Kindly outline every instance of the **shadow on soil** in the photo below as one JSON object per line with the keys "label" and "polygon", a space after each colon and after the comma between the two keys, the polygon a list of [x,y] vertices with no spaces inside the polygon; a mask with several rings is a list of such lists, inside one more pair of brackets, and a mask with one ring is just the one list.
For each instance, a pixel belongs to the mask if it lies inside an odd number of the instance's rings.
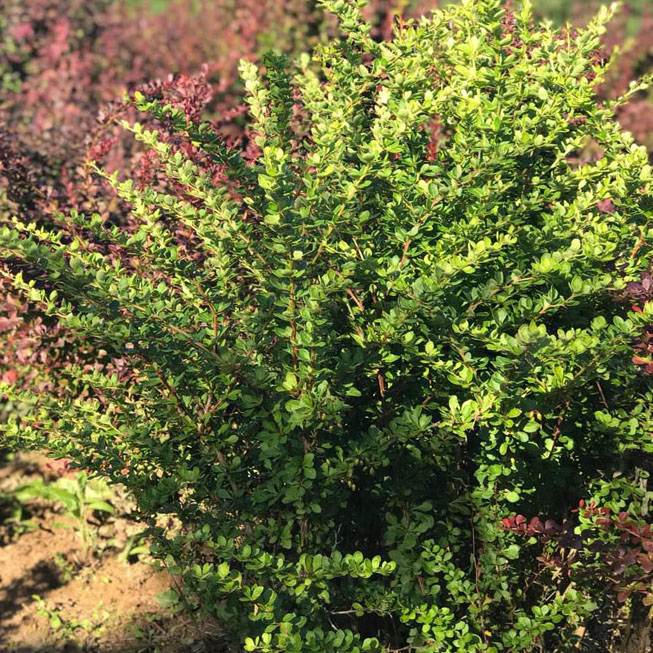
{"label": "shadow on soil", "polygon": [[189,616],[179,615],[174,616],[155,614],[142,615],[127,624],[121,624],[117,630],[104,632],[96,641],[87,641],[83,643],[75,640],[45,643],[34,645],[4,644],[4,636],[8,633],[0,633],[0,653],[240,653],[237,649],[230,647],[214,622],[196,621]]}
{"label": "shadow on soil", "polygon": [[[20,610],[24,602],[29,600],[35,594],[42,594],[61,586],[60,573],[53,561],[40,561],[23,576],[15,580],[5,587],[0,588],[0,619],[4,620],[8,619]],[[6,634],[5,629],[0,625],[0,643]]]}

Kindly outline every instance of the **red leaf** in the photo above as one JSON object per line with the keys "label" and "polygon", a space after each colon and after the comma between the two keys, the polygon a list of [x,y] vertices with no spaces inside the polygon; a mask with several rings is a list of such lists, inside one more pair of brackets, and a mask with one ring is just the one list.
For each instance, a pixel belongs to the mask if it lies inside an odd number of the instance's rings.
{"label": "red leaf", "polygon": [[617,594],[617,598],[618,602],[622,603],[626,601],[629,597],[631,593],[631,590],[626,590],[622,591]]}
{"label": "red leaf", "polygon": [[15,383],[18,378],[18,372],[13,369],[6,371],[3,375],[0,375],[0,380],[4,381],[5,383],[10,384]]}
{"label": "red leaf", "polygon": [[646,573],[650,573],[653,569],[653,561],[647,555],[643,554],[637,554],[637,560]]}
{"label": "red leaf", "polygon": [[530,521],[528,527],[532,530],[536,532],[541,532],[543,529],[543,524],[541,520],[537,517],[533,517]]}

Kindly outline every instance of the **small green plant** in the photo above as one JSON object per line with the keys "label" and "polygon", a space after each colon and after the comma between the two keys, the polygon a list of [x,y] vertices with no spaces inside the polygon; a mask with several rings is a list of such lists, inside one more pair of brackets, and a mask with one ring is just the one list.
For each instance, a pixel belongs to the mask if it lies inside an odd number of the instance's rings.
{"label": "small green plant", "polygon": [[139,532],[128,536],[126,541],[118,557],[123,562],[128,563],[132,557],[133,558],[137,559],[141,556],[145,556],[150,554],[150,547],[146,539],[145,532]]}
{"label": "small green plant", "polygon": [[168,589],[156,595],[156,601],[162,608],[166,609],[170,609],[174,610],[179,608],[181,602],[179,593],[173,589]]}
{"label": "small green plant", "polygon": [[75,638],[76,633],[80,630],[88,634],[95,635],[101,635],[106,628],[106,621],[110,618],[110,614],[105,610],[101,612],[95,611],[91,618],[85,618],[81,620],[74,618],[66,618],[60,609],[38,595],[32,595],[32,599],[37,603],[37,614],[41,617],[47,620],[52,630],[61,638],[65,640],[71,640]]}
{"label": "small green plant", "polygon": [[56,552],[54,558],[54,563],[58,570],[60,579],[63,583],[67,583],[74,579],[78,567],[67,559],[66,555],[60,552]]}
{"label": "small green plant", "polygon": [[[574,581],[541,563],[541,543],[508,527],[517,513],[563,520],[585,499],[643,518],[649,497],[641,462],[652,453],[653,397],[650,380],[633,361],[633,345],[653,316],[653,302],[643,301],[635,309],[624,299],[627,285],[640,279],[651,258],[653,197],[647,154],[613,120],[618,102],[597,106],[594,92],[606,72],[598,47],[610,10],[573,35],[533,24],[529,3],[513,13],[496,0],[467,1],[415,23],[400,22],[390,43],[373,39],[358,0],[320,2],[338,16],[345,37],[291,64],[283,56],[267,55],[264,72],[244,61],[241,70],[250,105],[252,145],[245,153],[228,148],[211,128],[152,96],[134,94],[135,107],[176,132],[174,140],[134,123],[124,126],[153,150],[172,183],[142,187],[96,168],[132,208],[133,224],[122,230],[100,216],[62,215],[73,237],[17,219],[0,231],[7,279],[48,319],[80,339],[93,363],[28,368],[43,383],[28,389],[6,383],[4,393],[33,407],[1,427],[13,443],[44,447],[128,487],[151,526],[152,553],[185,580],[183,599],[217,615],[246,651],[315,653],[573,650],[606,587],[582,562]],[[577,156],[591,138],[601,156],[580,164]],[[155,518],[163,512],[182,525],[177,533]],[[119,358],[128,370],[118,374],[112,364]]]}
{"label": "small green plant", "polygon": [[65,508],[67,516],[73,518],[73,523],[57,522],[55,526],[73,528],[78,532],[84,547],[88,548],[94,541],[94,529],[90,526],[89,521],[94,511],[112,515],[115,511],[112,505],[104,499],[110,494],[105,484],[97,480],[93,483],[89,483],[86,472],[79,472],[73,479],[62,478],[53,483],[46,483],[42,478],[34,481],[14,492],[14,496],[22,503],[37,498],[59,503]]}
{"label": "small green plant", "polygon": [[38,529],[38,525],[31,519],[31,515],[24,504],[17,498],[13,492],[0,492],[0,524],[9,539],[13,541],[25,533]]}

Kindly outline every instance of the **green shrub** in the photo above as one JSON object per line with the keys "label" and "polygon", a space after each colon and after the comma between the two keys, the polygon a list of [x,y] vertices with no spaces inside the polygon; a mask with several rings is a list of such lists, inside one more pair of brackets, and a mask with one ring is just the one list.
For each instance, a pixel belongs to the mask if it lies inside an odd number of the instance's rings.
{"label": "green shrub", "polygon": [[[224,172],[211,176],[138,124],[128,127],[165,162],[176,196],[107,175],[140,224],[132,230],[111,227],[100,217],[62,216],[78,228],[75,240],[18,220],[0,232],[7,276],[44,314],[90,344],[91,362],[40,369],[30,391],[4,385],[6,397],[33,404],[33,411],[3,427],[9,441],[48,449],[130,488],[152,528],[154,552],[185,578],[189,600],[218,615],[249,651],[560,651],[575,646],[575,629],[587,619],[606,590],[591,574],[570,578],[538,563],[542,545],[506,526],[518,511],[551,519],[568,518],[581,499],[640,517],[645,513],[642,459],[651,453],[651,381],[632,363],[632,344],[653,314],[653,303],[644,303],[634,312],[622,298],[626,284],[639,280],[650,255],[652,191],[646,152],[618,129],[613,105],[596,107],[593,89],[605,72],[596,54],[607,10],[579,34],[562,37],[548,26],[533,27],[528,6],[513,15],[496,0],[476,0],[398,28],[393,42],[375,42],[359,13],[361,1],[323,0],[348,36],[291,65],[281,56],[267,55],[263,76],[251,62],[241,66],[261,155],[250,164],[180,112],[137,94],[135,104],[185,135]],[[570,163],[591,137],[602,156],[585,166]],[[154,522],[157,513],[172,513],[184,526],[180,534],[168,533]],[[120,377],[107,365],[126,356],[130,374]],[[180,241],[179,225],[192,235]]]}

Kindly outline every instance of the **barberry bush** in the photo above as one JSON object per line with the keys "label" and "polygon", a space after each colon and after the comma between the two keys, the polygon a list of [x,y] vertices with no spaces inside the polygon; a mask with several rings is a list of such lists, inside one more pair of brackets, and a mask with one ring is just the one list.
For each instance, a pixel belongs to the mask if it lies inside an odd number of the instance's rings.
{"label": "barberry bush", "polygon": [[[538,534],[554,533],[553,523],[535,518],[528,533],[522,514],[553,520],[578,519],[579,550],[593,533],[579,501],[621,514],[645,534],[653,416],[650,379],[633,360],[635,344],[651,320],[653,304],[643,297],[634,310],[632,294],[650,260],[653,196],[646,151],[620,130],[614,114],[640,84],[612,103],[595,104],[595,88],[606,76],[606,63],[597,53],[610,10],[573,35],[534,25],[528,3],[514,13],[497,0],[469,0],[414,23],[400,21],[390,42],[372,38],[361,0],[322,0],[319,4],[337,15],[344,37],[294,61],[269,53],[260,68],[246,60],[240,66],[257,153],[245,155],[179,108],[136,92],[134,106],[191,142],[183,152],[156,131],[133,122],[123,125],[163,163],[169,184],[140,185],[97,167],[133,213],[129,228],[74,211],[59,215],[60,229],[23,222],[19,215],[0,231],[4,275],[31,310],[87,347],[50,367],[28,358],[17,372],[34,380],[28,387],[9,378],[1,385],[5,398],[31,407],[1,427],[7,443],[42,448],[130,488],[150,528],[154,553],[184,578],[185,600],[217,615],[247,651],[565,651],[577,646],[582,625],[611,616],[597,607],[606,590],[604,575],[576,573],[587,556],[579,556],[571,575],[545,562]],[[167,531],[155,517],[161,513],[175,515],[182,532]],[[600,155],[586,163],[577,156],[591,139]]]}

